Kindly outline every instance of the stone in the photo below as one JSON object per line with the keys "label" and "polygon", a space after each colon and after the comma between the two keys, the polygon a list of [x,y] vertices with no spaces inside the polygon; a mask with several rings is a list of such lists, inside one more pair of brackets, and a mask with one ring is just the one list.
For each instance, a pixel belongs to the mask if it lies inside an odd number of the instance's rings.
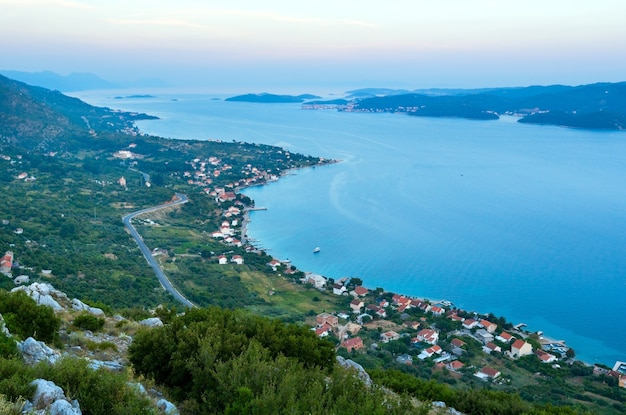
{"label": "stone", "polygon": [[36,408],[41,409],[48,407],[54,402],[60,399],[66,399],[63,390],[53,382],[39,378],[31,382],[30,385],[37,387],[33,396],[32,401]]}
{"label": "stone", "polygon": [[23,291],[37,303],[36,304],[50,306],[54,311],[63,310],[63,307],[52,297],[54,295],[60,298],[67,297],[65,294],[55,289],[52,285],[45,283],[40,283],[36,282],[26,286],[20,286],[11,290],[10,292]]}
{"label": "stone", "polygon": [[74,310],[81,311],[85,311],[91,314],[104,317],[105,315],[104,311],[102,309],[89,306],[78,299],[74,298],[73,300],[72,298],[72,307]]}
{"label": "stone", "polygon": [[150,327],[162,327],[163,323],[160,318],[156,317],[152,317],[154,318],[149,318],[138,322],[142,325]]}
{"label": "stone", "polygon": [[351,368],[356,370],[359,378],[368,386],[372,384],[372,381],[369,375],[361,365],[349,359],[346,359],[340,356],[337,356],[336,359],[341,366],[345,368]]}
{"label": "stone", "polygon": [[167,415],[178,415],[179,413],[175,405],[165,399],[159,399],[157,402],[157,408],[163,413]]}
{"label": "stone", "polygon": [[77,401],[74,401],[71,403],[66,400],[57,400],[50,405],[49,410],[50,415],[82,415],[82,411],[81,411]]}
{"label": "stone", "polygon": [[46,362],[50,364],[56,363],[60,359],[60,354],[49,347],[43,342],[38,341],[31,337],[21,342],[18,343],[18,348],[27,364],[32,365],[42,362]]}

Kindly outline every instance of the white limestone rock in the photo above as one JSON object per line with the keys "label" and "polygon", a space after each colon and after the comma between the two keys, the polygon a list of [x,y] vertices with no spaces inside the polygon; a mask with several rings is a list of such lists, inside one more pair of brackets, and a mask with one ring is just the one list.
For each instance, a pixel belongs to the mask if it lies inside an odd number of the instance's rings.
{"label": "white limestone rock", "polygon": [[105,314],[102,309],[89,306],[78,299],[74,298],[73,300],[72,298],[72,307],[74,310],[81,311],[85,311],[91,314],[98,316],[104,317],[106,315]]}
{"label": "white limestone rock", "polygon": [[36,387],[35,393],[33,394],[32,401],[32,407],[38,410],[42,410],[51,415],[82,415],[79,403],[75,400],[70,403],[66,398],[63,390],[53,382],[43,379],[37,379],[30,383]]}
{"label": "white limestone rock", "polygon": [[30,337],[22,342],[18,342],[18,348],[22,354],[23,358],[27,364],[32,365],[42,362],[46,362],[50,364],[53,364],[57,362],[61,356],[58,352],[50,348],[43,342],[38,341],[31,337]]}
{"label": "white limestone rock", "polygon": [[159,399],[157,402],[157,408],[163,413],[167,415],[179,415],[179,412],[175,405],[165,399]]}
{"label": "white limestone rock", "polygon": [[0,315],[0,332],[8,337],[11,337],[11,335],[9,331],[1,314]]}
{"label": "white limestone rock", "polygon": [[12,289],[10,292],[23,291],[37,303],[36,304],[49,306],[56,311],[63,310],[63,307],[57,302],[53,296],[55,296],[60,299],[68,297],[64,293],[55,289],[52,285],[45,283],[40,283],[36,282],[26,286],[22,286]]}
{"label": "white limestone rock", "polygon": [[142,325],[150,327],[162,327],[163,323],[160,318],[156,317],[152,317],[154,318],[149,318],[138,322]]}
{"label": "white limestone rock", "polygon": [[361,365],[355,362],[350,359],[346,359],[340,356],[335,357],[340,365],[341,366],[347,368],[351,368],[356,370],[359,378],[368,386],[372,384],[372,381],[369,375]]}

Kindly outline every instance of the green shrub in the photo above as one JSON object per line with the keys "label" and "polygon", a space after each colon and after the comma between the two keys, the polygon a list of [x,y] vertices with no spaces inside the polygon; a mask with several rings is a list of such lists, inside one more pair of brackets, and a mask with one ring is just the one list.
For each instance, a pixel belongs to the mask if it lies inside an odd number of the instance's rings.
{"label": "green shrub", "polygon": [[21,291],[11,293],[4,291],[0,291],[0,313],[4,318],[7,327],[12,334],[22,339],[29,337],[33,337],[39,340],[49,343],[54,341],[58,336],[58,331],[60,327],[61,321],[50,307],[39,305],[27,295]]}
{"label": "green shrub", "polygon": [[83,313],[78,316],[74,319],[73,324],[76,327],[84,330],[88,330],[93,332],[101,330],[105,323],[105,318],[99,318],[95,316],[88,313]]}

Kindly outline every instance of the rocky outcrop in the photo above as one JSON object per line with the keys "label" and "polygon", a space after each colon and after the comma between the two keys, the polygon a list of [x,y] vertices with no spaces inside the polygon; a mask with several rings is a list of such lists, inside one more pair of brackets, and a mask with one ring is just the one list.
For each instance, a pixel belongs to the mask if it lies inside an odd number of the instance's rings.
{"label": "rocky outcrop", "polygon": [[338,355],[336,358],[341,367],[355,369],[359,378],[368,386],[372,384],[372,381],[369,375],[361,365],[349,359],[346,359]]}
{"label": "rocky outcrop", "polygon": [[38,341],[31,337],[30,337],[22,342],[18,342],[18,348],[27,364],[34,365],[40,362],[46,362],[50,364],[55,364],[60,357],[60,354],[56,351],[47,346],[44,342]]}
{"label": "rocky outcrop", "polygon": [[6,335],[7,337],[11,337],[11,335],[9,331],[1,314],[0,315],[0,333]]}
{"label": "rocky outcrop", "polygon": [[37,304],[42,305],[50,306],[53,310],[58,311],[63,310],[63,308],[55,298],[60,299],[67,300],[67,295],[64,293],[55,289],[52,285],[45,283],[40,283],[36,282],[26,286],[22,286],[12,289],[10,292],[23,291],[37,303]]}
{"label": "rocky outcrop", "polygon": [[75,310],[80,311],[84,311],[97,316],[102,316],[104,318],[105,314],[102,309],[88,306],[88,305],[79,300],[75,298],[73,299],[72,300],[72,308]]}
{"label": "rocky outcrop", "polygon": [[68,401],[62,389],[53,382],[42,379],[37,379],[30,383],[37,388],[36,389],[31,401],[27,404],[24,410],[30,411],[35,410],[43,410],[51,415],[82,415],[79,403],[75,400],[71,402]]}

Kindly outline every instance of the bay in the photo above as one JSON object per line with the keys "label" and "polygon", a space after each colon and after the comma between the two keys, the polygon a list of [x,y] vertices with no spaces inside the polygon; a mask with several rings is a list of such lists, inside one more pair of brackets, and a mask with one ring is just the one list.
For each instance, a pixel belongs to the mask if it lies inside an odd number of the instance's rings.
{"label": "bay", "polygon": [[[581,360],[611,365],[617,360],[626,360],[626,327],[624,297],[626,286],[626,168],[626,132],[590,132],[550,126],[521,125],[511,116],[495,122],[412,117],[398,114],[367,114],[301,110],[299,105],[226,102],[211,94],[163,93],[153,98],[114,100],[114,94],[99,91],[77,95],[89,103],[155,114],[163,119],[138,123],[142,131],[167,137],[246,141],[283,146],[291,151],[343,160],[337,164],[296,171],[270,185],[246,189],[244,193],[269,210],[252,213],[248,233],[279,259],[290,259],[298,268],[337,279],[346,276],[360,277],[368,288],[383,287],[390,291],[434,299],[448,299],[460,308],[504,316],[513,323],[525,322],[530,330],[543,330],[548,337],[566,340]],[[316,245],[322,250],[313,255]]]}

